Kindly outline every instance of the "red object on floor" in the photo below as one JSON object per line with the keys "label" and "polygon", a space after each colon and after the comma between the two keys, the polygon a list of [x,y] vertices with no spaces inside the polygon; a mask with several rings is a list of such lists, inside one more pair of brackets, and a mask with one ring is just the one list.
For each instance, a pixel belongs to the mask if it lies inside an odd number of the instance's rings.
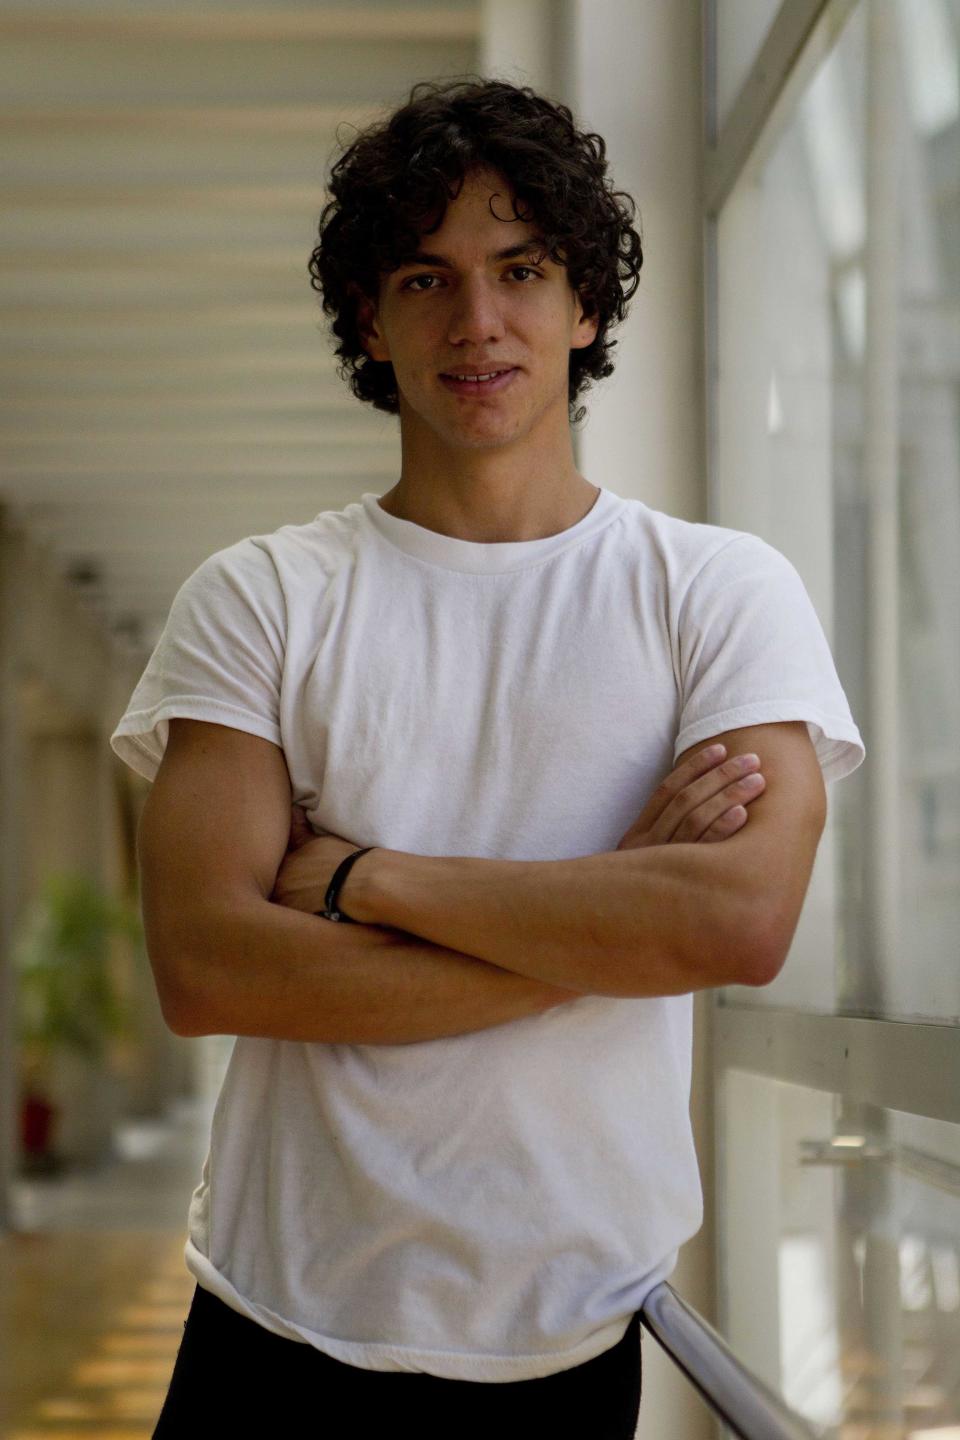
{"label": "red object on floor", "polygon": [[31,1156],[48,1152],[54,1111],[53,1107],[45,1101],[37,1097],[27,1095],[23,1102],[21,1119],[22,1141],[24,1149]]}

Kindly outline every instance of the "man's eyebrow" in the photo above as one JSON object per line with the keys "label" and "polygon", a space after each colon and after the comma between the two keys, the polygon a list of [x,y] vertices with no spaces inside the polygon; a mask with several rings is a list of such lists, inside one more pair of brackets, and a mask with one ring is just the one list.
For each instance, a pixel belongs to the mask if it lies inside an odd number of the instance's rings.
{"label": "man's eyebrow", "polygon": [[[547,248],[545,241],[539,237],[535,237],[490,254],[487,260],[500,261],[545,252]],[[454,262],[448,258],[432,252],[417,251],[400,262],[399,268],[417,264],[434,266],[438,268],[455,269]]]}

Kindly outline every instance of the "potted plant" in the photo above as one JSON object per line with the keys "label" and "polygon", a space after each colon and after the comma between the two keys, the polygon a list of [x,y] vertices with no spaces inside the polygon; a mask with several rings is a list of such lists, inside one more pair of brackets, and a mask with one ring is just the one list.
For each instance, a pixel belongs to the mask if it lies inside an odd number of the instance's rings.
{"label": "potted plant", "polygon": [[66,1100],[93,1109],[91,1090],[95,1076],[104,1074],[110,1040],[130,1033],[130,1017],[112,979],[109,966],[110,940],[120,934],[142,945],[142,925],[136,908],[110,896],[86,876],[74,872],[48,875],[26,914],[14,944],[14,958],[18,979],[18,1030],[23,1062],[21,1132],[25,1168],[44,1171],[59,1167],[51,1142],[54,1123]]}

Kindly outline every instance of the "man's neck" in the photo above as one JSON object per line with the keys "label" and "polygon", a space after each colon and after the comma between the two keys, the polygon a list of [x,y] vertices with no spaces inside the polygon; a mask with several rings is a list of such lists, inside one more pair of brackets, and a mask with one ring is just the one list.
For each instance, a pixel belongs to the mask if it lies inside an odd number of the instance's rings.
{"label": "man's neck", "polygon": [[470,453],[445,457],[442,465],[416,466],[405,445],[401,479],[378,500],[386,512],[446,536],[480,543],[523,541],[545,538],[571,528],[589,512],[601,492],[576,470],[571,449],[564,457],[519,457],[504,453]]}
{"label": "man's neck", "polygon": [[545,538],[574,527],[593,507],[601,491],[578,474],[575,489],[540,498],[515,485],[511,494],[492,495],[489,490],[459,493],[447,488],[441,492],[413,493],[412,498],[401,482],[379,500],[380,506],[389,513],[443,535],[479,543],[522,541]]}

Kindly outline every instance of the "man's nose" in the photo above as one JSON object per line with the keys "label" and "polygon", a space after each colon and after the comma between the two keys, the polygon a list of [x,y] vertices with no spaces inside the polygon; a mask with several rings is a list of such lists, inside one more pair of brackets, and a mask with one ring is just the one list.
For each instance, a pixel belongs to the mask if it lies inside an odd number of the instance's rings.
{"label": "man's nose", "polygon": [[478,344],[502,337],[504,330],[503,318],[498,300],[489,280],[483,277],[469,277],[462,280],[457,289],[455,300],[451,311],[448,338],[453,344],[466,342]]}

